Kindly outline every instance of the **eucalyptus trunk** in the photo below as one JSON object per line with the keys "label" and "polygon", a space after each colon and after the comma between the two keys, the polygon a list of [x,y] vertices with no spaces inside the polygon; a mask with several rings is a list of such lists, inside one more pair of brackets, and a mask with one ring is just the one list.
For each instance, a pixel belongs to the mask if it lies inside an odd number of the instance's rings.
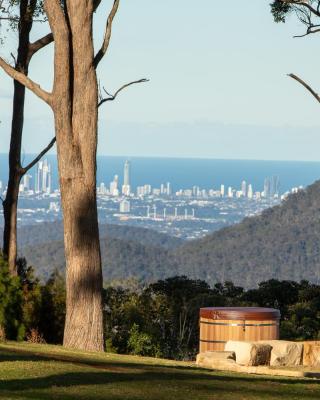
{"label": "eucalyptus trunk", "polygon": [[68,0],[63,12],[57,0],[46,1],[46,9],[55,42],[55,73],[53,93],[51,104],[54,113],[61,196],[64,221],[64,241],[66,261],[66,287],[67,291],[66,308],[66,319],[64,335],[64,346],[80,349],[99,351],[104,350],[102,299],[102,274],[96,196],[96,163],[98,92],[96,73],[93,63],[94,55],[92,31],[93,0]]}

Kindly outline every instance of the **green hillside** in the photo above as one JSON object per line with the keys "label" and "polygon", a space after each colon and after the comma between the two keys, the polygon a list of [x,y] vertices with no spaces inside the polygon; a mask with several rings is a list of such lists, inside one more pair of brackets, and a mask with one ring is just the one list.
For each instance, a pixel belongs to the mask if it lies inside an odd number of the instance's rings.
{"label": "green hillside", "polygon": [[317,381],[306,379],[278,378],[218,372],[199,369],[190,363],[179,362],[148,358],[68,351],[58,346],[9,343],[0,345],[0,398],[8,400],[47,400],[51,399],[60,400],[109,400],[201,400],[207,399],[231,400],[238,399],[255,400],[266,399],[299,400],[316,399],[320,397],[320,387]]}
{"label": "green hillside", "polygon": [[[139,242],[107,237],[100,240],[103,266],[103,273],[105,280],[124,279],[134,277],[146,281],[156,280],[168,275],[172,269],[168,268],[168,253],[166,249],[160,246],[156,246],[144,245]],[[28,246],[24,247],[21,253],[35,269],[37,275],[43,279],[47,279],[51,273],[55,268],[64,272],[65,261],[63,241],[52,241],[54,242],[44,243],[38,246]]]}
{"label": "green hillside", "polygon": [[314,283],[320,283],[320,180],[306,189],[290,196],[280,205],[266,210],[259,216],[248,218],[239,224],[226,228],[204,238],[181,246],[173,252],[179,268],[179,273],[184,273],[191,277],[195,277],[203,279],[210,283],[230,280],[239,285],[246,287],[256,286],[258,282],[269,279],[290,280],[299,281],[303,279],[309,280]]}

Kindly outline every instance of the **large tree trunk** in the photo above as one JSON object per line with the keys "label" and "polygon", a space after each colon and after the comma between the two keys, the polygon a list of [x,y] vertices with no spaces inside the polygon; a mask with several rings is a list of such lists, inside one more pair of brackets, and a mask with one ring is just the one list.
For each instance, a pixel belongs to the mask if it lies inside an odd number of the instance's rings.
{"label": "large tree trunk", "polygon": [[97,136],[97,109],[98,95],[96,75],[93,63],[94,56],[92,30],[93,0],[67,0],[64,16],[62,15],[59,3],[54,0],[46,1],[46,8],[55,41],[55,74],[52,104],[55,118],[61,196],[64,219],[64,238],[66,261],[66,286],[67,292],[66,319],[64,337],[64,346],[87,350],[100,351],[104,349],[102,295],[102,275],[96,197],[96,158]]}
{"label": "large tree trunk", "polygon": [[[4,217],[3,248],[3,253],[8,262],[11,275],[17,275],[16,265],[17,253],[17,211],[20,181],[23,174],[21,166],[21,148],[24,118],[25,86],[21,85],[18,81],[14,81],[13,109],[11,131],[11,137],[9,155],[9,175],[6,198],[3,203]],[[19,44],[18,45],[17,60],[15,68],[18,71],[28,75],[29,55],[29,38],[32,25],[32,14],[30,9],[28,9],[28,0],[21,0],[20,6]]]}

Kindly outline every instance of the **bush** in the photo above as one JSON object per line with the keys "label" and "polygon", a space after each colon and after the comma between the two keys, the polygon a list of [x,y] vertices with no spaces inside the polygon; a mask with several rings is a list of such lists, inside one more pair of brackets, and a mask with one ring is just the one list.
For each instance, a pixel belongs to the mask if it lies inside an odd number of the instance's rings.
{"label": "bush", "polygon": [[22,295],[22,291],[19,277],[12,277],[9,272],[8,265],[0,255],[0,325],[2,332],[2,336],[10,340],[21,340],[21,333],[24,329],[22,319],[22,304],[23,300]]}
{"label": "bush", "polygon": [[128,347],[133,355],[148,356],[159,357],[160,353],[160,349],[154,344],[150,335],[146,333],[140,332],[138,324],[134,324],[129,332]]}

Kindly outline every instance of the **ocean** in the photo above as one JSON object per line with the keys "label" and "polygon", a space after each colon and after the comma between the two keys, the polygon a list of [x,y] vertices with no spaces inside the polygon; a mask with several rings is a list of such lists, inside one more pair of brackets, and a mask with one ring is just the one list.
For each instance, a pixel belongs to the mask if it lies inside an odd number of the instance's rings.
{"label": "ocean", "polygon": [[[284,193],[293,187],[309,185],[320,178],[320,162],[241,160],[232,160],[177,158],[121,157],[107,156],[99,156],[97,160],[97,185],[103,182],[108,186],[115,174],[119,175],[119,182],[123,183],[123,169],[125,160],[129,160],[131,164],[131,185],[133,189],[144,184],[149,184],[153,187],[158,187],[163,183],[170,182],[174,191],[198,186],[203,189],[220,188],[221,184],[235,188],[239,188],[243,180],[253,185],[254,192],[263,190],[264,181],[266,177],[278,176],[280,180],[280,192]],[[0,153],[0,179],[5,185],[8,177],[7,155]],[[47,158],[52,167],[53,188],[58,188],[58,180],[56,156],[48,154]],[[33,155],[25,155],[25,164],[31,159]],[[34,176],[34,170],[29,173]]]}

